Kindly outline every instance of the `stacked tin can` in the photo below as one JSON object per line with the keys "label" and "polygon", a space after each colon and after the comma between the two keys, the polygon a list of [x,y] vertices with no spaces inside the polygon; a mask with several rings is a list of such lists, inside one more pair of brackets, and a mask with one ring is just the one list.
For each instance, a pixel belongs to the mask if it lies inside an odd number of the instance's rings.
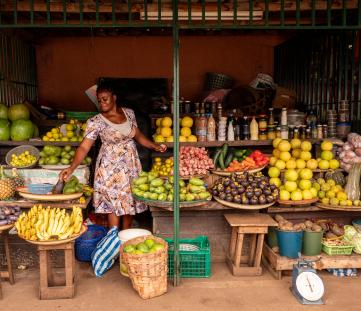
{"label": "stacked tin can", "polygon": [[347,100],[342,100],[339,107],[338,114],[338,122],[336,126],[337,134],[338,137],[343,138],[347,137],[351,130],[350,115],[349,104]]}
{"label": "stacked tin can", "polygon": [[328,130],[328,137],[335,137],[336,135],[336,128],[337,118],[337,114],[336,110],[328,110],[327,112]]}

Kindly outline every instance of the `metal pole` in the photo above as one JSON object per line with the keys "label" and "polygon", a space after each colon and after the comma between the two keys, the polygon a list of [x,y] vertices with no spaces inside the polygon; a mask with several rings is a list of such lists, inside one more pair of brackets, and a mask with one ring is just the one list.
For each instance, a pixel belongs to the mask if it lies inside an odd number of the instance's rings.
{"label": "metal pole", "polygon": [[178,13],[178,0],[173,0],[173,102],[174,106],[173,113],[173,125],[174,147],[173,151],[174,153],[174,169],[173,173],[174,177],[174,199],[173,203],[174,217],[174,259],[174,269],[173,280],[174,286],[178,286],[180,283],[180,268],[179,245],[179,197],[179,36]]}

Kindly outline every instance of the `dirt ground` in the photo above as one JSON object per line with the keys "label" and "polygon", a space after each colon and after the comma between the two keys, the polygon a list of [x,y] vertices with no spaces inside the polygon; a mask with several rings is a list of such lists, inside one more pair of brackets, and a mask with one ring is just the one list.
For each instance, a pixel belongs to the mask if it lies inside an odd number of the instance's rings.
{"label": "dirt ground", "polygon": [[233,277],[225,264],[214,264],[211,279],[183,279],[180,287],[175,287],[169,282],[168,293],[160,297],[143,301],[133,289],[129,280],[120,275],[116,266],[102,278],[95,278],[89,264],[78,264],[76,296],[73,300],[54,300],[42,301],[38,300],[38,270],[16,271],[16,284],[12,286],[3,281],[3,300],[0,300],[0,310],[10,311],[14,310],[18,311],[35,310],[39,311],[64,310],[90,311],[95,310],[127,310],[131,311],[144,310],[168,310],[172,311],[195,310],[199,311],[208,310],[220,310],[225,311],[238,310],[285,310],[289,311],[298,310],[334,310],[345,309],[349,311],[360,310],[360,277],[352,278],[341,278],[333,276],[325,272],[321,273],[326,288],[325,305],[321,306],[303,306],[299,304],[289,291],[291,278],[287,276],[278,282],[266,271],[262,277]]}

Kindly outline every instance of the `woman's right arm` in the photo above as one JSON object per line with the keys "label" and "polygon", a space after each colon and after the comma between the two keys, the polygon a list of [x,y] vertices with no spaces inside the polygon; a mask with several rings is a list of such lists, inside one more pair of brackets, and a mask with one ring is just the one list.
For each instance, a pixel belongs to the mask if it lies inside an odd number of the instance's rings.
{"label": "woman's right arm", "polygon": [[60,172],[59,177],[62,180],[68,180],[74,171],[87,155],[89,151],[95,142],[95,140],[84,138],[80,145],[77,149],[75,153],[74,158],[69,168],[65,169]]}

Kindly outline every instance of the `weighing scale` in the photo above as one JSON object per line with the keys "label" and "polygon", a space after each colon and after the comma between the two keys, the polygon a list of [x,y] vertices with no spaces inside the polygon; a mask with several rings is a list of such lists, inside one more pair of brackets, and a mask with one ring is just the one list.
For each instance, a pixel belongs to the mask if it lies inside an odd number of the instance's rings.
{"label": "weighing scale", "polygon": [[316,271],[311,264],[315,261],[309,261],[300,259],[297,264],[293,265],[292,280],[292,285],[291,290],[294,295],[301,304],[311,305],[315,305],[324,304],[322,299],[325,290],[324,285],[322,279],[318,276]]}

